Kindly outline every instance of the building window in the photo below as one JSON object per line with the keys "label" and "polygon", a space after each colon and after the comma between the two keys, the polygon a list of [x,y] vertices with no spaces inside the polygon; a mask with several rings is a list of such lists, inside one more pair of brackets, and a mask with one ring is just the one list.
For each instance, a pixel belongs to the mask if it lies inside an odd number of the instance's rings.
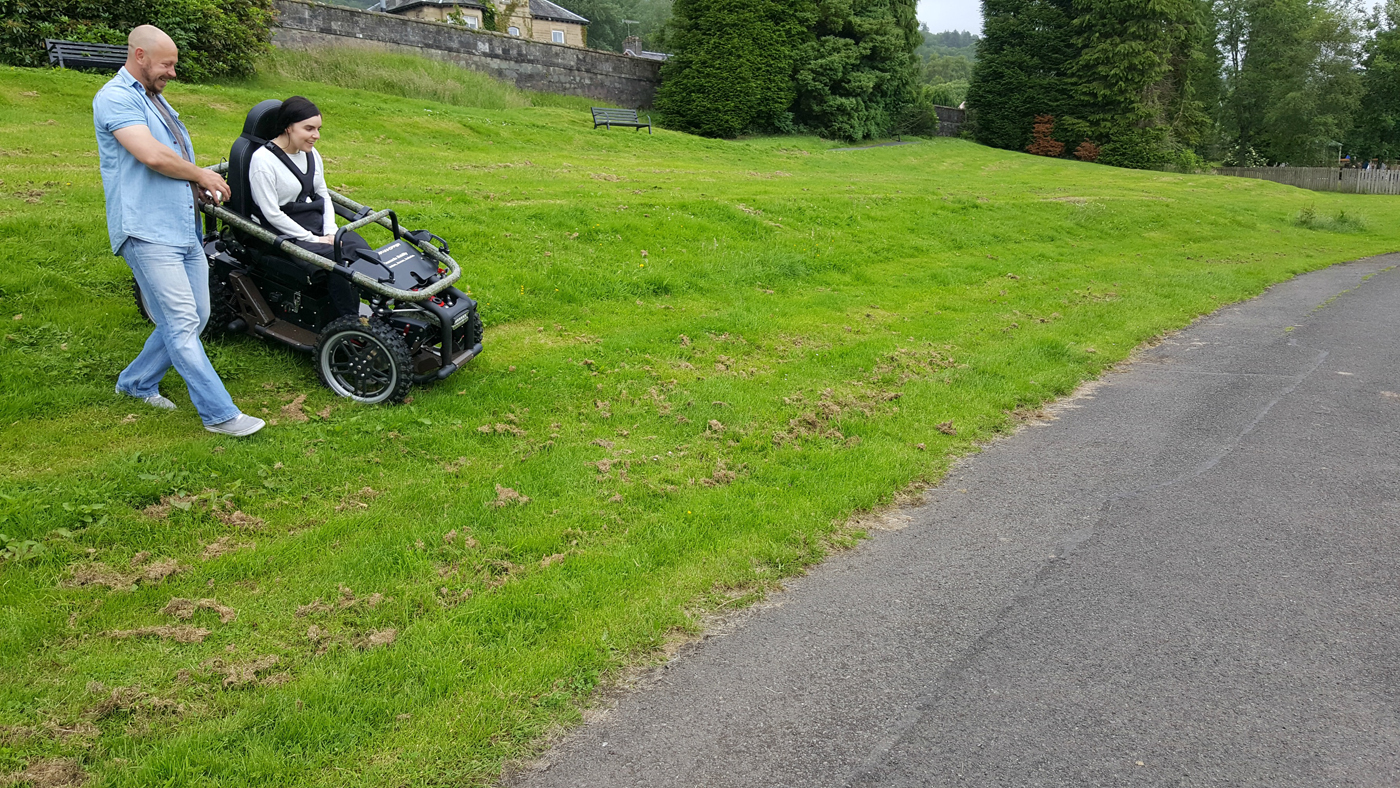
{"label": "building window", "polygon": [[508,35],[519,37],[520,33],[520,29],[515,26],[511,26],[507,28]]}
{"label": "building window", "polygon": [[465,19],[466,27],[473,30],[479,29],[479,21],[477,17],[471,16],[467,16]]}
{"label": "building window", "polygon": [[565,44],[565,32],[561,30],[552,30],[552,42],[558,44]]}

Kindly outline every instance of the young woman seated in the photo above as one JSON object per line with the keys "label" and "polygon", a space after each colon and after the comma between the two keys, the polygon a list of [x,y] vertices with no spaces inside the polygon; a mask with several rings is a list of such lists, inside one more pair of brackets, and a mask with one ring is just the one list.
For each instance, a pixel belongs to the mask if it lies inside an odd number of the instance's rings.
{"label": "young woman seated", "polygon": [[[336,227],[333,207],[327,188],[320,154],[314,147],[320,136],[322,118],[319,109],[303,96],[292,96],[282,103],[278,113],[278,127],[283,131],[265,146],[253,152],[249,167],[250,193],[264,224],[278,234],[289,236],[297,246],[332,260]],[[357,315],[360,305],[359,297],[352,283],[342,275],[330,274],[328,281],[331,300],[341,315]],[[343,235],[341,246],[343,259],[347,264],[361,257],[377,260],[377,255],[360,235],[352,231]]]}

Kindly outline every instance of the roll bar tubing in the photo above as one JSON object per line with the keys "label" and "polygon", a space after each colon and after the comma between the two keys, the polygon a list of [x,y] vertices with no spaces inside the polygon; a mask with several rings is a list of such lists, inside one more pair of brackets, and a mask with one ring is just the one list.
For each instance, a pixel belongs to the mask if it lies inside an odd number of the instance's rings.
{"label": "roll bar tubing", "polygon": [[[279,236],[254,222],[220,206],[204,203],[200,209],[206,214],[214,217],[270,244],[283,253],[331,272],[349,276],[354,283],[362,288],[397,301],[425,302],[453,285],[460,277],[462,272],[459,264],[445,252],[428,243],[414,244],[428,259],[447,267],[448,271],[439,281],[425,288],[409,291],[387,286],[364,274],[338,265],[333,261],[289,243],[278,244]],[[379,224],[399,236],[396,217],[389,209],[371,212],[370,208],[328,189],[333,202],[362,216],[341,228],[340,232],[352,231],[371,224]],[[223,162],[207,168],[217,174],[226,175],[229,163]],[[412,243],[405,235],[402,240]]]}

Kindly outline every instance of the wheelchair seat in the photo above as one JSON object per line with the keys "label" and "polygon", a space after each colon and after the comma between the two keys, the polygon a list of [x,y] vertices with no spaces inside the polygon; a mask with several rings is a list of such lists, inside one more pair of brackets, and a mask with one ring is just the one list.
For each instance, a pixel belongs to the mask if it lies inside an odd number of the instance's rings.
{"label": "wheelchair seat", "polygon": [[[249,178],[251,159],[255,152],[281,133],[282,129],[277,128],[277,117],[282,101],[275,99],[269,99],[258,103],[247,115],[241,134],[234,142],[230,152],[227,179],[230,189],[230,197],[225,207],[233,212],[250,219],[271,230],[252,197]],[[285,272],[305,278],[308,284],[323,282],[327,273],[324,269],[287,255],[280,254],[261,241],[246,237],[241,239],[247,244],[257,246],[264,252],[260,256],[264,262],[283,268]]]}

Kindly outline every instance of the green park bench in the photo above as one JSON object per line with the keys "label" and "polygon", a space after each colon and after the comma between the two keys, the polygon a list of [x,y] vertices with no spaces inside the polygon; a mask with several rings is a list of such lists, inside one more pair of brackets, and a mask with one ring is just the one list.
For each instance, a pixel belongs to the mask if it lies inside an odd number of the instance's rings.
{"label": "green park bench", "polygon": [[128,57],[128,51],[126,45],[113,45],[53,39],[45,39],[45,46],[51,66],[73,69],[107,70],[116,71],[123,67]]}
{"label": "green park bench", "polygon": [[634,109],[606,108],[592,107],[592,111],[595,129],[601,126],[609,129],[613,126],[640,128],[646,127],[650,136],[652,129],[649,115],[644,123],[640,120],[638,111]]}

